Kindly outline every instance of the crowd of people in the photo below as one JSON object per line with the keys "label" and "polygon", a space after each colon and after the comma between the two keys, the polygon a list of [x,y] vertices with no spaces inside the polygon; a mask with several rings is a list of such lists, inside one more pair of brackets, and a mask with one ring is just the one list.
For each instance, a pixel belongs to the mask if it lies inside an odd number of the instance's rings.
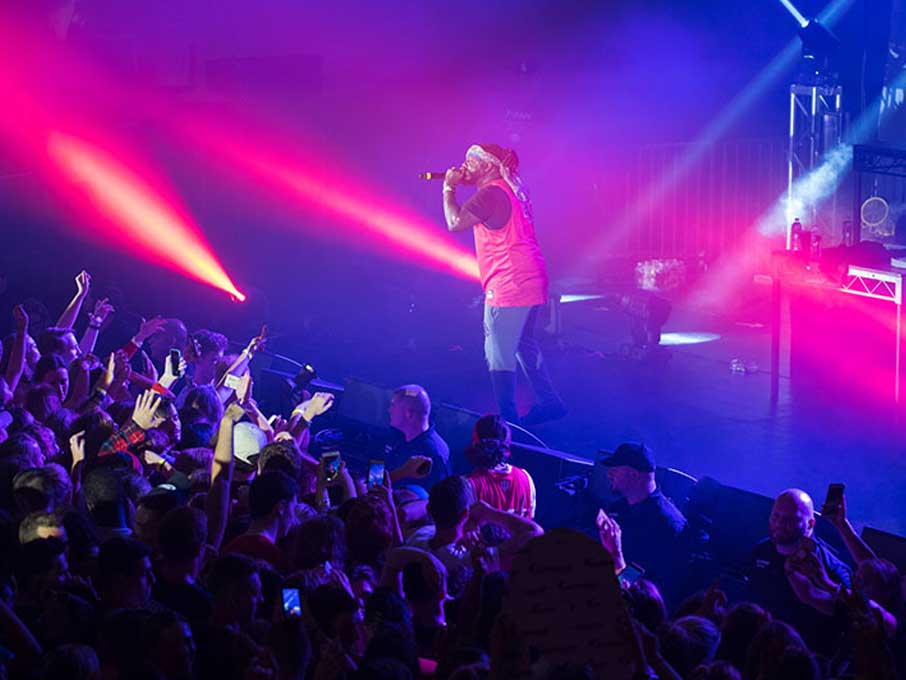
{"label": "crowd of people", "polygon": [[[591,536],[574,529],[545,529],[536,522],[536,480],[511,457],[511,432],[504,418],[491,414],[478,419],[469,448],[452,452],[431,424],[431,398],[421,386],[407,383],[394,391],[389,416],[401,442],[381,460],[362,465],[319,447],[311,434],[335,400],[330,392],[305,393],[290,414],[264,414],[258,409],[249,364],[265,340],[262,332],[234,356],[224,335],[204,328],[190,333],[180,319],[154,317],[137,325],[130,340],[105,355],[95,351],[115,311],[107,300],[92,298],[90,275],[80,273],[74,298],[54,324],[35,324],[22,304],[11,310],[15,330],[3,340],[0,381],[0,670],[8,678],[280,680],[315,678],[602,678],[601,649],[607,650],[609,677],[708,680],[906,679],[906,613],[902,578],[892,563],[874,554],[853,529],[842,494],[820,510],[839,532],[848,554],[837,554],[814,534],[816,511],[807,492],[791,488],[780,493],[764,523],[766,540],[752,548],[744,598],[730,600],[719,580],[704,589],[687,589],[703,538],[656,482],[654,454],[644,444],[624,443],[604,460],[617,502],[594,510]],[[592,620],[544,620],[544,615],[586,591],[593,594]],[[572,638],[568,653],[543,631],[568,627]],[[468,475],[452,475],[455,460],[467,461]],[[541,601],[526,611],[526,597]]]}

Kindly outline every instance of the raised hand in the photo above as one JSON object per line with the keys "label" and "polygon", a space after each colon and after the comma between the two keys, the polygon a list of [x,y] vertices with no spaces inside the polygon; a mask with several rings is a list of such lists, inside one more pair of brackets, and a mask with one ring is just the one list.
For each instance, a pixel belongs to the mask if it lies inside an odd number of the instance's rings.
{"label": "raised hand", "polygon": [[334,402],[335,397],[332,393],[324,392],[317,392],[308,400],[297,406],[293,411],[293,415],[300,414],[310,424],[315,417],[323,414],[331,408]]}
{"label": "raised hand", "polygon": [[235,392],[238,404],[244,409],[248,409],[251,405],[252,381],[250,372],[246,371],[239,379]]}
{"label": "raised hand", "polygon": [[601,544],[611,555],[615,561],[622,560],[621,528],[615,519],[609,517],[603,510],[599,510],[596,520]]}
{"label": "raised hand", "polygon": [[29,320],[28,314],[21,304],[15,306],[13,310],[13,317],[16,327],[17,332],[27,332]]}
{"label": "raised hand", "polygon": [[78,463],[84,460],[85,456],[85,431],[83,430],[72,435],[69,440],[72,459],[72,468],[74,469]]}
{"label": "raised hand", "polygon": [[91,277],[87,271],[83,270],[76,276],[75,280],[78,295],[82,297],[86,296],[90,289]]}
{"label": "raised hand", "polygon": [[411,478],[418,479],[426,477],[431,473],[432,465],[433,464],[431,458],[425,456],[415,455],[406,460],[396,473],[397,481],[402,478]]}
{"label": "raised hand", "polygon": [[180,355],[179,366],[173,367],[170,354],[168,353],[164,361],[164,372],[160,380],[161,385],[168,388],[185,374],[187,364],[185,358]]}
{"label": "raised hand", "polygon": [[163,329],[166,321],[158,315],[148,320],[142,320],[139,329],[134,338],[134,339],[137,344],[141,344],[150,337]]}
{"label": "raised hand", "polygon": [[132,369],[124,352],[118,350],[114,355],[114,371],[113,384],[118,385],[125,385],[131,377]]}
{"label": "raised hand", "polygon": [[265,324],[261,329],[259,335],[251,339],[245,350],[246,353],[250,359],[254,354],[262,349],[266,343],[266,332],[267,328]]}
{"label": "raised hand", "polygon": [[139,427],[144,430],[155,428],[164,422],[165,418],[158,414],[158,408],[161,402],[160,396],[151,390],[146,390],[137,398],[132,417],[133,422]]}
{"label": "raised hand", "polygon": [[108,298],[103,298],[96,301],[93,312],[90,317],[90,324],[99,325],[103,323],[111,313],[115,311],[114,307],[109,303]]}
{"label": "raised hand", "polygon": [[101,383],[100,387],[106,391],[110,389],[114,382],[116,370],[116,360],[115,353],[111,353],[108,358],[104,373],[101,379]]}

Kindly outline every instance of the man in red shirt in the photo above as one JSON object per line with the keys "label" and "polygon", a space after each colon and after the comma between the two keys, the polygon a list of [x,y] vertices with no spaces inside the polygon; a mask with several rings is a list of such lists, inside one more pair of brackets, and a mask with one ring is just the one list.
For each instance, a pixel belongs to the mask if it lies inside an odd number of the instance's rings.
{"label": "man in red shirt", "polygon": [[[464,165],[446,171],[443,198],[446,223],[451,233],[473,229],[480,277],[485,296],[484,322],[485,354],[501,414],[507,421],[520,422],[515,401],[515,373],[517,360],[528,377],[538,402],[522,420],[522,424],[532,424],[563,417],[566,413],[565,406],[551,384],[535,335],[535,326],[541,309],[548,297],[548,278],[544,259],[535,236],[531,203],[525,186],[517,171],[518,159],[514,151],[492,144],[482,144],[469,147]],[[460,207],[455,194],[459,184],[477,185],[477,192]]]}

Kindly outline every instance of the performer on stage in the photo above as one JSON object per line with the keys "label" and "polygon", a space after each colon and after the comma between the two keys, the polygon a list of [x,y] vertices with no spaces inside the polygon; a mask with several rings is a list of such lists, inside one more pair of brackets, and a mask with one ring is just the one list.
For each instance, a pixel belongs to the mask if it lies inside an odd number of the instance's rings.
{"label": "performer on stage", "polygon": [[[525,186],[517,171],[518,159],[514,151],[492,144],[480,144],[469,147],[463,166],[448,169],[442,194],[447,228],[452,232],[473,229],[480,275],[485,297],[484,317],[485,355],[501,415],[511,423],[534,424],[563,417],[567,410],[549,379],[535,335],[535,326],[548,294],[548,278],[544,259],[535,236],[531,203]],[[528,378],[538,401],[525,417],[520,419],[515,402],[515,380],[517,359]],[[459,184],[477,185],[478,191],[461,206],[457,203],[456,190]]]}

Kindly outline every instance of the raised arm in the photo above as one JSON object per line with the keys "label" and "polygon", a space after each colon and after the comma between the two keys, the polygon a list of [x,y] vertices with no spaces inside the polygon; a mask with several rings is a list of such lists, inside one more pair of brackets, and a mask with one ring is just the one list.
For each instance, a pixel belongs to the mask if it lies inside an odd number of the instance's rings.
{"label": "raised arm", "polygon": [[226,407],[220,422],[212,467],[212,484],[206,498],[206,512],[208,520],[208,542],[219,550],[228,521],[230,497],[234,461],[233,454],[233,431],[235,424],[245,415],[242,408],[237,402]]}
{"label": "raised arm", "polygon": [[77,289],[76,293],[57,321],[56,327],[61,328],[71,329],[74,325],[89,291],[90,287],[91,278],[87,271],[82,270],[77,276],[75,280]]}
{"label": "raised arm", "polygon": [[26,343],[28,335],[28,328],[29,318],[22,305],[18,305],[14,308],[13,313],[16,329],[5,379],[10,391],[14,393],[22,376],[25,366]]}
{"label": "raised arm", "polygon": [[470,517],[477,525],[494,524],[501,526],[509,533],[510,538],[500,545],[500,552],[502,556],[509,555],[519,551],[532,539],[544,533],[542,527],[530,519],[495,509],[483,501],[478,501],[470,507]]}
{"label": "raised arm", "polygon": [[107,298],[103,298],[96,302],[92,313],[89,317],[89,323],[84,333],[80,342],[80,348],[83,356],[93,353],[95,348],[96,342],[102,325],[109,315],[114,310],[113,306],[109,303]]}
{"label": "raised arm", "polygon": [[838,531],[855,563],[858,564],[876,557],[875,553],[860,537],[848,519],[847,514],[845,496],[841,496],[839,504],[835,506],[826,506],[821,509],[822,514]]}

